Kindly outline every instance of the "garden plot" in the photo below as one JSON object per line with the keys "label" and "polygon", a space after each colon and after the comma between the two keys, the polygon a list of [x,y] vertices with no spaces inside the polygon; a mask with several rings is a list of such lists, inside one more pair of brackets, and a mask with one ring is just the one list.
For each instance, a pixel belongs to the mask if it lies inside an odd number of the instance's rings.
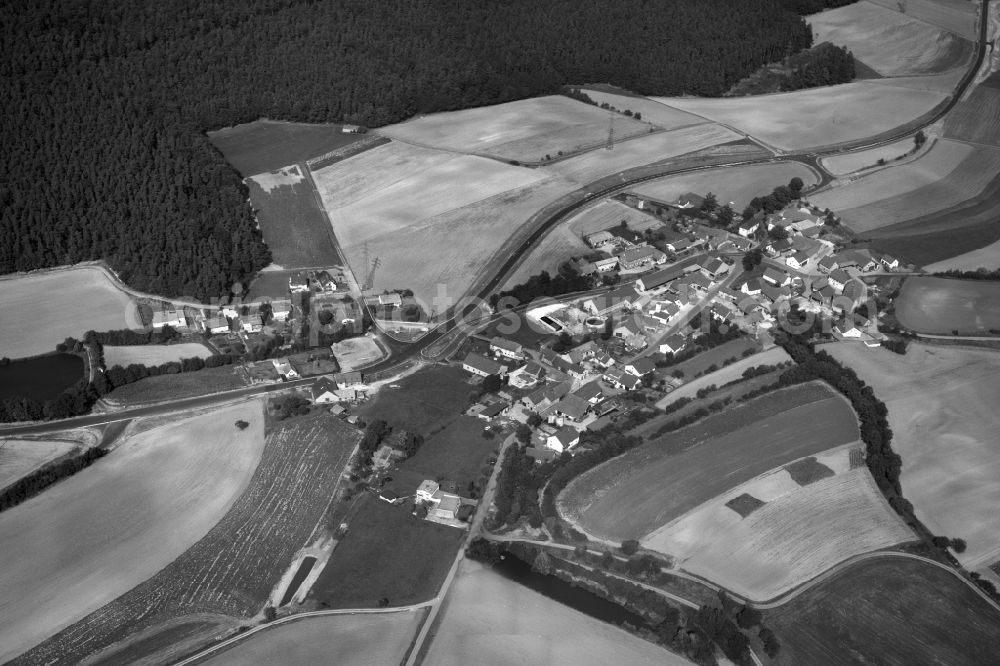
{"label": "garden plot", "polygon": [[103,349],[106,367],[110,368],[117,365],[124,367],[134,363],[150,366],[155,366],[170,362],[176,362],[186,358],[206,358],[213,355],[212,351],[205,345],[201,343],[180,343],[167,345],[141,345],[119,346],[106,345]]}
{"label": "garden plot", "polygon": [[889,424],[893,431],[893,447],[902,458],[901,484],[904,496],[913,503],[916,514],[933,533],[966,539],[968,551],[956,556],[969,569],[1000,558],[1000,515],[995,508],[1000,505],[1000,423],[995,416],[1000,400],[1000,355],[993,351],[912,344],[903,357],[881,348],[872,350],[850,342],[824,346],[824,350],[855,371],[887,405]]}
{"label": "garden plot", "polygon": [[599,105],[606,103],[620,111],[630,110],[641,114],[642,120],[652,123],[663,129],[670,130],[697,124],[709,122],[704,118],[678,110],[647,98],[617,94],[589,88],[580,89]]}
{"label": "garden plot", "polygon": [[965,60],[971,49],[969,42],[949,32],[893,9],[889,9],[867,1],[863,1],[809,16],[807,20],[813,31],[815,43],[830,42],[838,46],[846,46],[857,59],[884,76],[910,75],[939,72],[959,65]]}
{"label": "garden plot", "polygon": [[71,441],[49,440],[24,440],[1,438],[0,443],[0,489],[4,488],[53,460],[74,450],[79,445]]}
{"label": "garden plot", "polygon": [[921,333],[950,334],[954,331],[965,334],[986,333],[1000,328],[1000,283],[993,281],[963,280],[929,277],[911,277],[906,280],[896,301],[896,316],[904,327]]}
{"label": "garden plot", "polygon": [[684,193],[693,192],[703,195],[710,191],[715,194],[720,204],[732,202],[734,210],[741,212],[754,197],[770,194],[775,187],[786,184],[794,177],[801,178],[806,188],[819,182],[818,173],[800,162],[776,162],[772,163],[722,168],[666,177],[644,183],[634,188],[635,193],[667,202],[674,201]]}
{"label": "garden plot", "polygon": [[102,331],[142,326],[137,308],[130,297],[118,288],[101,268],[94,266],[80,266],[68,269],[41,272],[18,276],[8,276],[0,279],[0,308],[6,314],[0,318],[0,357],[17,358],[32,356],[54,351],[56,345],[68,337],[82,338],[87,330]]}
{"label": "garden plot", "polygon": [[[124,439],[114,451],[83,472],[72,476],[26,502],[0,514],[0,537],[5,545],[6,562],[0,574],[0,662],[10,659],[115,599],[162,569],[205,535],[234,504],[253,476],[263,448],[263,416],[260,403],[255,401],[172,422]],[[233,426],[236,420],[249,422],[244,431]],[[106,629],[113,632],[116,622],[111,622]]]}
{"label": "garden plot", "polygon": [[[683,569],[704,577],[747,598],[760,601],[773,598],[810,580],[850,557],[914,539],[914,535],[882,497],[867,469],[858,468],[817,480],[804,486],[797,485],[783,468],[775,472],[776,480],[760,479],[725,493],[643,539],[643,546],[674,556]],[[725,503],[744,493],[765,503],[743,518]],[[838,456],[846,461],[847,449]]]}
{"label": "garden plot", "polygon": [[[359,431],[327,413],[283,421],[267,438],[257,470],[227,511],[199,541],[178,557],[174,550],[154,575],[33,650],[28,657],[51,664],[72,664],[119,641],[163,623],[169,623],[193,613],[221,614],[246,619],[258,614],[297,551],[315,540],[330,504],[339,494],[342,473],[361,435]],[[232,417],[211,413],[219,428],[236,432]],[[214,498],[222,478],[221,474],[201,483]]]}
{"label": "garden plot", "polygon": [[851,153],[847,153],[821,158],[820,162],[831,173],[835,175],[846,175],[870,167],[878,166],[879,159],[889,163],[910,153],[915,145],[912,136],[886,145]]}
{"label": "garden plot", "polygon": [[[505,159],[530,162],[544,160],[547,154],[556,157],[560,151],[567,153],[603,145],[608,133],[609,111],[559,95],[510,102],[492,106],[429,115],[379,129],[378,133],[401,141],[448,151],[486,154]],[[614,118],[615,134],[621,138],[649,132],[652,124],[616,114]]]}
{"label": "garden plot", "polygon": [[[970,40],[976,39],[977,35],[976,25],[979,3],[962,0],[906,0],[902,4],[907,16],[942,28]],[[901,4],[899,0],[869,0],[893,11],[900,11]]]}
{"label": "garden plot", "polygon": [[930,111],[947,97],[947,93],[899,87],[888,87],[869,80],[787,93],[737,98],[652,98],[667,105],[723,123],[773,146],[786,150],[793,150],[834,145],[882,134],[914,120]]}

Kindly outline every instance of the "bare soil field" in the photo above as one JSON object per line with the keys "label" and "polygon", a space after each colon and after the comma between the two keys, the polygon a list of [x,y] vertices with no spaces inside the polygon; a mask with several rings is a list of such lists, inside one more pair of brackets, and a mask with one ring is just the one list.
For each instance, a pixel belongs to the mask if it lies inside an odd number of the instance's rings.
{"label": "bare soil field", "polygon": [[812,579],[850,557],[914,539],[914,535],[887,503],[875,485],[867,469],[859,468],[816,481],[766,500],[764,505],[743,518],[725,503],[748,490],[741,486],[705,504],[652,534],[643,542],[644,546],[675,556],[683,569],[704,577],[747,598],[760,601],[774,598]]}
{"label": "bare soil field", "polygon": [[340,125],[310,124],[262,120],[209,132],[208,139],[223,155],[227,161],[245,177],[276,170],[282,167],[310,159],[363,139],[365,135],[342,133]]}
{"label": "bare soil field", "polygon": [[594,666],[611,663],[686,666],[691,663],[681,657],[634,636],[619,628],[590,617],[505,578],[476,562],[463,560],[449,593],[424,663],[442,666],[456,666],[475,663],[484,666],[498,666],[512,664],[550,664],[554,666]]}
{"label": "bare soil field", "polygon": [[821,158],[820,163],[834,175],[846,175],[870,167],[877,166],[880,159],[884,160],[889,164],[897,158],[907,154],[914,148],[914,142],[912,138],[905,138],[890,144],[860,151]]}
{"label": "bare soil field", "polygon": [[866,1],[811,15],[807,19],[813,31],[815,43],[830,42],[838,46],[846,46],[857,59],[884,76],[914,75],[940,72],[962,64],[971,52],[971,43],[949,32],[900,12],[895,7],[891,9]]}
{"label": "bare soil field", "polygon": [[214,368],[207,368],[194,372],[153,376],[119,387],[105,397],[109,402],[130,405],[203,395],[241,388],[248,385],[237,367],[231,365]]}
{"label": "bare soil field", "polygon": [[996,146],[1000,146],[1000,72],[991,75],[977,86],[968,98],[958,104],[945,118],[944,132],[946,137]]}
{"label": "bare soil field", "polygon": [[105,365],[109,368],[116,365],[124,367],[134,363],[152,366],[175,361],[179,361],[184,358],[206,358],[214,354],[206,345],[200,343],[177,343],[179,344],[160,345],[104,346]]}
{"label": "bare soil field", "polygon": [[937,334],[950,334],[956,330],[961,334],[984,333],[1000,328],[1000,283],[993,281],[963,280],[929,277],[911,277],[905,281],[896,302],[896,315],[902,325],[917,332]]}
{"label": "bare soil field", "polygon": [[384,354],[373,338],[366,336],[346,339],[330,347],[343,372],[347,372],[370,364],[381,358]]}
{"label": "bare soil field", "polygon": [[683,398],[694,398],[700,389],[713,385],[721,387],[728,383],[740,379],[747,369],[763,365],[777,365],[791,360],[787,353],[780,347],[775,347],[767,351],[762,352],[740,360],[716,371],[691,380],[673,391],[656,403],[658,407],[664,407]]}
{"label": "bare soil field", "polygon": [[39,468],[43,465],[74,450],[78,445],[70,441],[54,440],[25,440],[0,438],[0,489],[4,488]]}
{"label": "bare soil field", "polygon": [[[490,106],[428,115],[378,129],[379,134],[417,145],[458,152],[486,154],[505,159],[529,162],[545,160],[547,153],[555,158],[560,150],[567,153],[604,144],[608,133],[609,111],[561,95],[553,95]],[[650,122],[637,121],[620,114],[614,114],[615,135],[623,138],[649,132]]]}
{"label": "bare soil field", "polygon": [[709,122],[705,118],[683,112],[645,97],[623,95],[587,87],[580,89],[599,105],[606,103],[620,111],[629,110],[640,113],[643,121],[650,122],[663,129],[670,130],[682,127]]}
{"label": "bare soil field", "polygon": [[886,557],[859,562],[776,609],[765,612],[764,623],[774,631],[781,645],[781,651],[775,663],[779,665],[860,663],[905,666],[928,662],[929,655],[938,664],[985,664],[994,662],[1000,634],[1000,614],[967,585],[947,571],[921,561]]}
{"label": "bare soil field", "polygon": [[0,280],[0,309],[7,314],[0,319],[0,357],[21,358],[54,351],[56,344],[71,336],[80,338],[88,330],[102,331],[142,326],[138,313],[129,296],[117,288],[99,267],[80,266],[73,268],[15,276],[7,276]]}
{"label": "bare soil field", "polygon": [[[65,480],[28,501],[0,514],[0,531],[8,560],[0,573],[0,618],[0,660],[7,661],[119,596],[156,573],[210,531],[246,488],[263,451],[263,413],[257,401],[180,419],[124,439],[112,453],[84,471]],[[243,431],[233,426],[239,418],[251,424]]]}
{"label": "bare soil field", "polygon": [[263,173],[246,180],[252,204],[265,241],[271,250],[274,263],[285,268],[324,267],[338,264],[340,260],[331,239],[330,226],[324,212],[320,207],[312,187],[306,180],[296,164],[281,171]]}
{"label": "bare soil field", "polygon": [[814,204],[838,211],[844,222],[857,232],[862,233],[904,222],[957,205],[961,205],[978,196],[990,185],[1000,169],[1000,150],[970,146],[962,143],[943,140],[935,143],[930,151],[909,163],[881,170],[844,185],[838,186],[812,197]]}
{"label": "bare soil field", "polygon": [[705,419],[682,430],[666,434],[586,472],[572,481],[557,499],[560,511],[588,532],[602,538],[618,541],[631,538],[642,538],[706,501],[778,465],[857,440],[858,430],[856,417],[847,402],[824,385],[815,383],[772,393]]}
{"label": "bare soil field", "polygon": [[687,192],[702,194],[713,192],[721,204],[733,202],[734,211],[741,212],[753,197],[769,194],[778,185],[786,185],[794,177],[800,177],[807,188],[819,182],[818,174],[804,164],[797,162],[776,162],[771,163],[715,169],[667,177],[643,183],[634,189],[636,193],[668,202]]}
{"label": "bare soil field", "polygon": [[946,93],[898,87],[887,87],[871,80],[787,93],[751,97],[710,99],[694,98],[652,98],[667,105],[723,123],[778,148],[792,150],[834,145],[884,133],[918,118],[931,110],[946,98]]}
{"label": "bare soil field", "polygon": [[935,272],[951,270],[974,271],[980,268],[988,268],[992,270],[1000,267],[1000,240],[981,248],[967,252],[957,256],[927,265],[925,269],[930,272]]}
{"label": "bare soil field", "polygon": [[[286,571],[296,551],[318,539],[330,503],[339,496],[341,475],[362,433],[339,419],[326,413],[283,421],[267,435],[260,462],[249,481],[227,511],[200,540],[150,578],[41,645],[27,655],[27,663],[69,664],[161,624],[171,625],[192,614],[227,615],[245,622],[262,610],[274,585]],[[232,419],[215,417],[221,426],[236,433]],[[208,492],[215,492],[217,478],[202,482]]]}
{"label": "bare soil field", "polygon": [[[903,6],[907,16],[942,28],[972,41],[977,38],[976,23],[976,18],[978,14],[978,3],[961,0],[906,0]],[[869,0],[893,11],[900,11],[900,3],[896,0]]]}
{"label": "bare soil field", "polygon": [[902,458],[901,482],[904,496],[913,503],[917,515],[933,533],[966,539],[969,549],[956,557],[970,568],[995,560],[1000,554],[1000,516],[996,510],[1000,500],[1000,486],[996,481],[1000,476],[1000,424],[995,415],[1000,399],[1000,355],[994,351],[912,344],[904,357],[882,349],[869,349],[856,344],[840,343],[823,347],[840,361],[853,368],[887,406],[889,423],[894,433],[893,446]]}
{"label": "bare soil field", "polygon": [[371,615],[347,615],[315,617],[284,624],[262,632],[202,663],[211,666],[230,666],[282,664],[286,666],[311,666],[322,663],[335,664],[400,664],[415,636],[424,613],[423,611]]}

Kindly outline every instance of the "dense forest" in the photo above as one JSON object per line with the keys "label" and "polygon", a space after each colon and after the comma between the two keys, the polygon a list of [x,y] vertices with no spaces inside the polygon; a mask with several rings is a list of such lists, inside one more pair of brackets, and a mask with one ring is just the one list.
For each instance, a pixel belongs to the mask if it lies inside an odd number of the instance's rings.
{"label": "dense forest", "polygon": [[84,0],[13,0],[0,7],[0,91],[6,107],[0,125],[0,274],[104,257],[130,286],[166,295],[219,296],[269,262],[270,254],[258,233],[241,179],[206,141],[203,131],[266,117],[302,121],[347,121],[376,126],[421,113],[490,104],[556,91],[561,84],[606,81],[643,93],[719,95],[760,66],[811,46],[812,32],[798,14],[847,3],[843,0],[561,0],[479,3],[460,0],[381,0],[375,1],[263,0],[241,3],[183,0],[166,3],[113,3]]}

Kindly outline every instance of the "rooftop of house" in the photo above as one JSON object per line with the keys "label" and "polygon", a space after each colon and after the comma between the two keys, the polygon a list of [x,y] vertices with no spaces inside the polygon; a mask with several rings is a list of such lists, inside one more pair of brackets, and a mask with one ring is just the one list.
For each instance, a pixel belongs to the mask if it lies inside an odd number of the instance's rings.
{"label": "rooftop of house", "polygon": [[493,360],[472,352],[470,352],[463,361],[463,364],[490,375],[499,374],[502,367],[500,364]]}
{"label": "rooftop of house", "polygon": [[491,346],[515,353],[521,353],[523,349],[521,344],[496,335],[490,342]]}
{"label": "rooftop of house", "polygon": [[641,375],[644,375],[655,370],[656,366],[654,361],[648,357],[641,357],[636,359],[629,364]]}
{"label": "rooftop of house", "polygon": [[337,384],[330,379],[325,377],[321,377],[314,382],[311,387],[311,393],[314,398],[328,392],[332,393],[337,390]]}
{"label": "rooftop of house", "polygon": [[596,380],[586,384],[572,394],[580,398],[588,401],[601,395],[603,395],[603,390]]}

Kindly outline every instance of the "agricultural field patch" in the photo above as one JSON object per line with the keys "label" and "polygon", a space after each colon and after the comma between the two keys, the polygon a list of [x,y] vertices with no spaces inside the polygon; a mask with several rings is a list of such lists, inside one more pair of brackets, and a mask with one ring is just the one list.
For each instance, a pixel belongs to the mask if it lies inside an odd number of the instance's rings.
{"label": "agricultural field patch", "polygon": [[681,568],[706,578],[752,600],[762,601],[773,598],[810,580],[850,557],[914,539],[914,535],[882,497],[867,469],[858,469],[819,480],[769,500],[746,517],[742,517],[728,507],[729,497],[739,489],[712,500],[648,536],[642,545],[676,557]]}
{"label": "agricultural field patch", "polygon": [[[35,649],[29,657],[57,664],[78,662],[80,658],[151,627],[195,613],[222,614],[246,620],[261,611],[273,588],[289,565],[295,552],[322,536],[324,518],[331,502],[337,500],[340,478],[362,433],[328,413],[284,421],[268,434],[259,465],[232,506],[200,540],[150,578]],[[213,494],[220,480],[215,476],[205,487]],[[220,425],[239,433],[228,417]]]}
{"label": "agricultural field patch", "polygon": [[951,270],[968,271],[973,271],[984,268],[1000,267],[1000,240],[978,249],[971,250],[962,254],[924,266],[928,272],[939,272]]}
{"label": "agricultural field patch", "polygon": [[[970,40],[975,39],[977,35],[976,26],[976,18],[978,14],[978,3],[970,2],[963,0],[907,0],[902,6],[907,16],[942,28]],[[869,0],[893,11],[901,11],[901,6],[898,0]]]}
{"label": "agricultural field patch", "polygon": [[866,168],[879,166],[879,160],[884,160],[887,164],[911,153],[914,147],[914,139],[909,137],[886,145],[864,150],[821,158],[820,163],[834,175],[847,175]]}
{"label": "agricultural field patch", "polygon": [[0,308],[7,314],[0,319],[0,356],[13,359],[32,356],[54,351],[56,345],[68,337],[82,338],[87,330],[103,331],[142,326],[137,307],[126,293],[120,291],[103,270],[95,266],[79,266],[72,268],[14,276],[6,276],[0,280]]}
{"label": "agricultural field patch", "polygon": [[636,187],[634,191],[638,194],[652,197],[665,202],[675,201],[682,193],[693,192],[703,195],[708,192],[714,193],[720,204],[732,202],[734,211],[741,212],[754,197],[769,194],[778,185],[786,185],[794,177],[802,178],[806,189],[819,182],[818,174],[810,168],[799,162],[779,162],[722,168],[672,176],[646,182]]}
{"label": "agricultural field patch", "polygon": [[363,139],[365,135],[342,133],[340,125],[295,123],[265,120],[249,123],[208,132],[209,141],[222,153],[225,158],[244,178],[265,172],[274,171],[282,167],[313,158]]}
{"label": "agricultural field patch", "polygon": [[640,113],[643,121],[654,124],[660,128],[667,130],[708,122],[705,118],[683,112],[641,96],[626,95],[584,86],[581,90],[599,105],[606,103],[622,112],[629,110]]}
{"label": "agricultural field patch", "polygon": [[944,131],[946,137],[987,145],[1000,146],[1000,72],[992,74],[984,81],[974,88],[971,94],[957,105],[945,118]]}
{"label": "agricultural field patch", "polygon": [[338,664],[401,664],[424,616],[423,610],[379,615],[343,615],[307,618],[275,627],[259,634],[203,662],[207,666],[234,666],[282,664],[286,666],[310,666],[321,663]]}
{"label": "agricultural field patch", "polygon": [[[742,354],[745,348],[735,347],[740,350],[736,353],[724,352],[725,356],[713,355],[704,359],[692,358],[691,362],[697,361],[700,371],[714,363],[719,365],[732,356],[737,356],[740,360],[697,378],[690,375],[686,383],[674,390],[657,402],[657,407],[664,407],[683,398],[695,398],[699,390],[712,386],[721,387],[727,384],[741,379],[747,369],[765,365],[777,365],[791,360],[787,353],[781,347],[775,347],[764,352],[760,352],[743,359]],[[667,375],[677,368],[667,368]],[[713,394],[709,397],[714,400],[718,398]],[[733,343],[725,343],[722,347]]]}
{"label": "agricultural field patch", "polygon": [[731,126],[767,144],[786,150],[793,150],[829,146],[883,134],[914,120],[929,112],[946,99],[947,94],[943,92],[884,86],[871,80],[779,94],[737,98],[652,98],[665,104]]}
{"label": "agricultural field patch", "polygon": [[[86,470],[59,483],[26,502],[0,514],[0,531],[8,561],[0,573],[0,618],[0,660],[7,661],[119,597],[172,562],[211,530],[243,493],[260,460],[263,447],[263,415],[259,401],[209,411],[190,418],[180,418],[122,440],[113,451]],[[118,622],[105,615],[106,631],[114,631]],[[233,426],[236,420],[245,420],[250,425],[242,431]],[[73,651],[70,662],[78,662],[85,652]]]}
{"label": "agricultural field patch", "polygon": [[889,9],[871,2],[863,1],[809,16],[807,20],[813,31],[815,43],[830,42],[838,46],[846,46],[854,56],[883,76],[915,75],[940,72],[962,64],[973,50],[971,43],[945,30],[899,12],[895,8]]}
{"label": "agricultural field patch", "polygon": [[896,316],[905,328],[924,333],[949,334],[956,330],[962,334],[986,333],[1000,328],[1000,283],[993,281],[963,280],[914,276],[905,281],[896,300]]}
{"label": "agricultural field patch", "polygon": [[118,365],[124,367],[134,363],[150,366],[154,366],[187,358],[206,358],[214,354],[206,345],[199,343],[179,343],[167,345],[137,345],[115,346],[108,345],[103,348],[105,363],[108,368]]}
{"label": "agricultural field patch", "polygon": [[325,267],[341,263],[332,239],[330,226],[325,213],[320,206],[310,181],[305,179],[298,165],[293,165],[278,172],[268,172],[246,179],[251,201],[265,242],[271,250],[274,263],[284,268]]}
{"label": "agricultural field patch", "polygon": [[381,599],[388,599],[390,606],[414,604],[431,599],[438,591],[466,534],[464,530],[421,519],[411,514],[409,506],[394,506],[380,500],[374,495],[365,492],[349,522],[348,531],[310,591],[310,597],[333,608],[376,607]]}
{"label": "agricultural field patch", "polygon": [[444,606],[424,663],[442,666],[462,666],[473,663],[485,666],[505,666],[511,664],[552,664],[558,666],[578,664],[625,664],[669,666],[689,666],[690,662],[683,658],[612,625],[593,618],[517,583],[476,562],[465,559],[461,564]]}
{"label": "agricultural field patch", "polygon": [[213,368],[205,368],[199,371],[148,377],[115,389],[104,398],[112,405],[132,405],[205,395],[242,388],[247,385],[246,379],[238,367],[230,365]]}
{"label": "agricultural field patch", "polygon": [[947,571],[922,561],[885,557],[857,563],[776,609],[765,612],[764,623],[776,633],[782,649],[775,662],[780,666],[842,663],[848,653],[858,662],[903,666],[926,662],[929,654],[940,664],[985,664],[994,660],[996,646],[1000,638],[1000,617],[995,609],[966,584]]}
{"label": "agricultural field patch", "polygon": [[55,440],[24,440],[5,438],[0,438],[0,491],[4,488],[48,463],[74,450],[79,445],[71,441]]}
{"label": "agricultural field patch", "polygon": [[804,486],[832,476],[835,474],[833,470],[821,463],[815,457],[809,456],[786,466],[785,469],[791,476],[794,481],[800,485]]}
{"label": "agricultural field patch", "polygon": [[658,437],[577,477],[560,494],[558,502],[561,513],[591,534],[611,540],[642,538],[702,503],[781,464],[857,440],[858,432],[857,419],[847,402],[823,384],[813,383],[775,392],[709,417],[691,426]]}
{"label": "agricultural field patch", "polygon": [[376,395],[375,399],[365,403],[354,411],[365,420],[382,419],[392,425],[427,437],[441,430],[465,410],[471,403],[470,397],[480,391],[468,382],[469,375],[458,366],[432,365],[402,379],[394,385],[383,386]]}
{"label": "agricultural field patch", "polygon": [[[569,153],[588,148],[603,146],[608,133],[609,111],[560,95],[553,95],[490,106],[428,115],[378,129],[379,134],[401,141],[444,150],[488,155],[504,159],[531,162],[546,160],[546,153],[555,158],[560,151]],[[638,121],[620,114],[614,114],[615,136],[625,137],[650,132],[651,122]]]}
{"label": "agricultural field patch", "polygon": [[743,493],[725,502],[725,506],[733,510],[743,518],[745,518],[758,509],[766,505],[766,503],[757,498],[752,496],[747,493]]}
{"label": "agricultural field patch", "polygon": [[881,348],[871,350],[855,344],[840,343],[823,347],[839,361],[854,369],[888,407],[888,422],[894,434],[893,447],[902,458],[901,484],[904,496],[914,504],[916,515],[933,533],[966,539],[968,546],[966,552],[955,556],[970,569],[1000,558],[1000,519],[995,508],[1000,504],[1000,450],[995,443],[1000,439],[1000,425],[996,418],[996,407],[1000,402],[1000,356],[995,351],[925,345],[913,342],[903,357]]}

